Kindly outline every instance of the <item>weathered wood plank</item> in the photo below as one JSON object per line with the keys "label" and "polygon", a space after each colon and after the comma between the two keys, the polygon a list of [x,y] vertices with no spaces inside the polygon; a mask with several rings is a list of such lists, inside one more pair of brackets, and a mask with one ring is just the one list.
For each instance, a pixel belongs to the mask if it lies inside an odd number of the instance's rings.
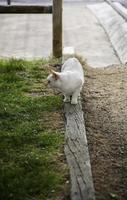
{"label": "weathered wood plank", "polygon": [[62,56],[62,0],[53,0],[53,56],[57,58],[63,57]]}
{"label": "weathered wood plank", "polygon": [[68,164],[70,169],[71,183],[71,200],[95,200],[94,189],[93,183],[91,170],[90,159],[88,149],[86,134],[82,109],[81,103],[80,101],[78,105],[71,105],[67,103],[66,103],[64,108],[66,120],[66,133],[65,137],[66,141],[65,148],[65,152]]}
{"label": "weathered wood plank", "polygon": [[11,13],[22,14],[26,13],[30,14],[28,13],[35,14],[40,14],[38,13],[42,14],[46,14],[50,13],[48,14],[52,13],[52,6],[48,5],[50,6],[35,5],[0,5],[0,14],[6,13],[10,13],[11,15]]}

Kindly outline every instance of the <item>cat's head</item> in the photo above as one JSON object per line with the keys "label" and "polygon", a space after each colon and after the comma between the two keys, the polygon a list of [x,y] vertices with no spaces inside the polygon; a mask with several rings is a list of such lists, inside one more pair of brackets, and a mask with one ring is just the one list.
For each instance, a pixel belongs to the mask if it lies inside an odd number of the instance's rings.
{"label": "cat's head", "polygon": [[61,85],[61,80],[60,73],[53,70],[51,70],[51,74],[47,77],[48,84],[52,87],[58,89],[60,89]]}

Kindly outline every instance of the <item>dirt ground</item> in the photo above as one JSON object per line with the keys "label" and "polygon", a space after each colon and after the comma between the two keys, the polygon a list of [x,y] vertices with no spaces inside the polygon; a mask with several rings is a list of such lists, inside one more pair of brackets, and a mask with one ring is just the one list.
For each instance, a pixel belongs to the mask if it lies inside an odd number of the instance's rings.
{"label": "dirt ground", "polygon": [[90,154],[91,160],[92,170],[95,187],[96,195],[96,200],[127,200],[127,65],[123,66],[113,66],[103,69],[92,69],[88,67],[85,70],[85,83],[83,91],[83,108],[85,119],[87,135]]}

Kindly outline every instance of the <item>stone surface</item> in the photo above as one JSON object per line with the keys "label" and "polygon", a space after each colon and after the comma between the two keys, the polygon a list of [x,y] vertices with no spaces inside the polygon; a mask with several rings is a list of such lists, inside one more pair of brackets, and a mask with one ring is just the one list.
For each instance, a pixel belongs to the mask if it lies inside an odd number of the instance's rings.
{"label": "stone surface", "polygon": [[[51,55],[52,49],[52,15],[45,15],[37,14],[39,15],[25,14],[21,15],[17,14],[5,14],[0,16],[0,57],[13,57],[30,59],[37,58],[46,57]],[[71,5],[67,3],[64,4],[63,15],[64,45],[62,46],[74,46],[76,53],[81,54],[85,58],[86,58],[89,64],[94,67],[104,67],[108,65],[114,64],[118,64],[119,60],[115,54],[114,50],[105,31],[93,13],[86,7],[84,3],[75,3]]]}
{"label": "stone surface", "polygon": [[65,5],[64,10],[64,21],[63,19],[64,27],[64,45],[67,46],[74,46],[75,48],[76,53],[80,54],[81,55],[85,58],[87,59],[88,64],[92,66],[93,67],[104,67],[113,64],[118,64],[119,60],[115,54],[115,52],[105,31],[95,16],[91,11],[91,10],[87,8],[84,4],[78,4],[78,6],[75,4],[70,7],[70,5]]}
{"label": "stone surface", "polygon": [[100,22],[104,27],[107,33],[108,34],[112,44],[114,47],[116,51],[118,56],[123,64],[127,62],[127,23],[124,19],[124,18],[119,15],[118,14],[109,4],[105,3],[100,3],[102,4],[94,5],[90,5],[88,6],[92,11],[98,18]]}
{"label": "stone surface", "polygon": [[107,2],[121,15],[127,22],[127,7],[126,7],[122,4],[118,2],[113,2],[113,4],[110,0],[106,0],[106,2]]}
{"label": "stone surface", "polygon": [[52,38],[52,20],[51,15],[43,15],[39,14],[35,15],[29,14],[5,14],[1,14],[0,17],[0,28],[1,26],[0,33],[0,57],[8,57],[25,58],[30,59],[35,58],[39,58],[43,56],[46,57],[50,55],[51,54]]}
{"label": "stone surface", "polygon": [[127,0],[110,0],[113,2],[117,2],[121,4],[125,7],[127,8]]}
{"label": "stone surface", "polygon": [[[84,3],[81,2],[77,4],[64,4],[63,20],[64,24],[64,46],[75,46],[76,53],[80,54],[85,58],[86,58],[89,64],[94,67],[103,67],[112,64],[118,64],[119,60],[115,54],[115,51],[119,51],[117,52],[119,57],[122,62],[126,62],[126,46],[127,41],[126,34],[126,23],[107,3],[102,3],[91,5],[87,8]],[[28,59],[46,57],[51,55],[52,49],[52,15],[34,15],[30,14],[22,15],[10,15],[6,14],[0,16],[0,57],[9,57],[26,58]],[[110,37],[109,39],[106,33],[101,25],[103,25],[107,32]],[[99,22],[95,16],[95,15],[99,18]],[[113,46],[116,48],[114,52]],[[90,8],[92,12],[88,9]],[[111,39],[112,45],[110,42]]]}
{"label": "stone surface", "polygon": [[[52,1],[54,0],[11,0],[11,3],[14,4],[52,4]],[[77,2],[77,3],[81,2],[86,3],[101,2],[105,0],[63,0],[63,2],[68,3]],[[5,0],[0,0],[0,4],[6,4],[7,1]]]}

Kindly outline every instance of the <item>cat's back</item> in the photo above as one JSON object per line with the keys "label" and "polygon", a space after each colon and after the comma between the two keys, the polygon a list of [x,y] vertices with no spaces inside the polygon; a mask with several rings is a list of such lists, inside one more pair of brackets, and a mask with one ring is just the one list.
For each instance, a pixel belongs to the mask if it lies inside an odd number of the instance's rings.
{"label": "cat's back", "polygon": [[75,71],[76,72],[83,73],[82,65],[80,63],[77,58],[70,58],[68,59],[67,59],[63,65],[61,70],[62,72],[69,71],[74,72]]}

